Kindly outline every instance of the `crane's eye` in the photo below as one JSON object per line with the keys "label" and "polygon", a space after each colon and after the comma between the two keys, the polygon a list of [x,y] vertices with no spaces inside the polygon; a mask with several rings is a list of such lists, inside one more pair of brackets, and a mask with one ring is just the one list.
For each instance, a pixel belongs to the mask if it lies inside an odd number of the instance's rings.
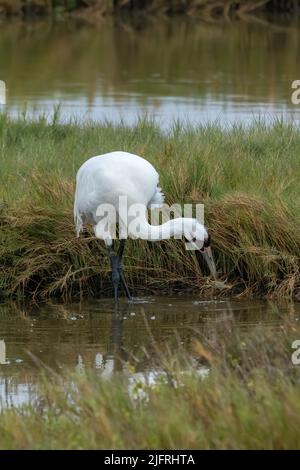
{"label": "crane's eye", "polygon": [[196,242],[197,238],[196,240],[196,237],[193,237],[192,240],[192,242]]}

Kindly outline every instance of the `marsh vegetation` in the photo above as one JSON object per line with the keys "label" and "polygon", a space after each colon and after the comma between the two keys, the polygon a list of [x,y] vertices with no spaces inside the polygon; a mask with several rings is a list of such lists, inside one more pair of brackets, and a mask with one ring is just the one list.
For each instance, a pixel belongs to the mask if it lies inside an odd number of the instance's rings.
{"label": "marsh vegetation", "polygon": [[[87,230],[82,238],[75,238],[72,212],[75,174],[82,162],[91,156],[117,149],[132,152],[147,158],[159,171],[167,203],[203,203],[205,207],[205,221],[211,231],[216,262],[222,277],[232,286],[231,294],[241,296],[255,295],[299,297],[300,222],[299,191],[300,168],[299,156],[300,134],[297,128],[279,121],[270,126],[261,121],[255,122],[247,129],[239,124],[227,129],[208,124],[194,128],[176,123],[167,134],[148,120],[142,120],[135,126],[87,123],[83,125],[58,123],[57,116],[50,125],[43,117],[34,122],[22,118],[13,122],[3,114],[0,121],[1,203],[0,261],[1,267],[0,283],[2,297],[26,296],[31,298],[99,296],[110,295],[110,271],[104,246]],[[203,295],[213,295],[214,289],[201,270],[193,252],[187,252],[181,240],[172,240],[156,243],[135,240],[129,242],[125,255],[125,263],[129,284],[144,292],[174,292],[188,287]]]}

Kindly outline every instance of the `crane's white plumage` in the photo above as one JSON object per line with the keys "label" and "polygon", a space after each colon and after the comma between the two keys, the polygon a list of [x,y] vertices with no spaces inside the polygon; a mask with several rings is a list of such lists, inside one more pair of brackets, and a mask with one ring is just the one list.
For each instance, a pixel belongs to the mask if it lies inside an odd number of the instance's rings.
{"label": "crane's white plumage", "polygon": [[77,173],[74,209],[74,217],[78,236],[85,221],[95,224],[97,223],[96,213],[97,207],[101,204],[110,204],[117,208],[119,197],[125,195],[128,200],[128,204],[140,203],[150,208],[157,207],[161,207],[164,201],[164,196],[159,185],[159,175],[153,166],[146,160],[141,157],[127,152],[117,151],[93,157],[87,160],[80,168]]}

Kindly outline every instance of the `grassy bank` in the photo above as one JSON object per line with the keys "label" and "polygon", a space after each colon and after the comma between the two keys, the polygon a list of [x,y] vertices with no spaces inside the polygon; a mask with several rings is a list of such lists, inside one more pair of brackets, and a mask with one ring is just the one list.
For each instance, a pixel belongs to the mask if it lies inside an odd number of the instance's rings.
{"label": "grassy bank", "polygon": [[[192,355],[188,356],[178,348],[177,356],[167,354],[166,350],[152,354],[153,366],[157,365],[163,372],[155,386],[148,385],[140,377],[132,387],[125,377],[115,376],[110,382],[101,378],[98,372],[87,371],[81,375],[67,374],[64,378],[48,373],[41,384],[39,398],[31,406],[18,409],[2,410],[0,414],[0,449],[97,449],[136,449],[140,448],[177,449],[193,448],[214,449],[294,449],[299,447],[300,433],[300,411],[299,366],[292,366],[291,356],[293,352],[291,345],[294,340],[300,338],[300,327],[292,320],[284,322],[279,328],[256,327],[250,332],[238,332],[237,325],[224,318],[213,324],[211,335],[200,336],[195,340]],[[202,365],[209,369],[208,377],[202,378],[196,370]],[[139,360],[126,368],[131,374],[138,369]]]}
{"label": "grassy bank", "polygon": [[138,13],[140,12],[150,14],[178,14],[199,15],[203,17],[223,16],[228,17],[232,15],[242,16],[261,11],[286,12],[299,13],[299,1],[279,0],[225,0],[221,1],[213,0],[203,0],[200,2],[196,0],[183,1],[181,0],[146,0],[142,1],[130,0],[88,0],[90,1],[79,0],[0,0],[0,14],[9,15],[29,16],[38,15],[57,15],[72,13],[82,14],[84,16],[92,16],[96,15],[100,16]]}
{"label": "grassy bank", "polygon": [[[217,267],[232,286],[231,295],[258,295],[300,296],[300,162],[299,158],[300,132],[294,127],[278,122],[268,128],[263,122],[254,123],[249,129],[238,126],[225,130],[213,124],[194,129],[177,125],[166,135],[149,122],[142,121],[135,127],[89,124],[82,126],[75,124],[60,125],[55,118],[51,125],[41,119],[37,122],[30,122],[25,119],[13,122],[1,115],[0,124],[0,225],[0,289],[2,297],[23,296],[34,298],[110,295],[110,271],[103,243],[95,240],[89,230],[79,239],[75,238],[72,214],[75,174],[81,163],[90,156],[114,150],[124,150],[144,156],[155,165],[161,176],[161,183],[168,203],[205,203],[206,223],[211,231]],[[200,294],[210,295],[215,292],[202,273],[193,252],[187,252],[179,239],[153,244],[141,241],[128,241],[124,262],[130,287],[150,292],[175,290],[190,287]]]}

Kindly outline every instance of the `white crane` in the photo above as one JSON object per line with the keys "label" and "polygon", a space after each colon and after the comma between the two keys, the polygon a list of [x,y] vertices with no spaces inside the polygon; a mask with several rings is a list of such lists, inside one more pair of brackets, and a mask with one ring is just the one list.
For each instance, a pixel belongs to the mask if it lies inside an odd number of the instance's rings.
{"label": "white crane", "polygon": [[[195,244],[195,248],[201,251],[209,267],[211,273],[216,279],[216,269],[210,246],[210,236],[206,228],[195,219],[191,218],[175,218],[161,225],[149,225],[146,208],[161,207],[164,201],[164,196],[159,185],[159,176],[156,170],[148,161],[137,155],[121,151],[116,151],[93,157],[84,162],[77,172],[74,208],[74,218],[78,237],[85,223],[91,223],[94,228],[94,232],[97,238],[103,239],[108,249],[112,272],[112,278],[115,300],[118,296],[118,287],[121,281],[129,300],[131,297],[124,276],[122,268],[122,260],[126,239],[121,237],[117,254],[113,252],[113,238],[112,234],[116,221],[124,227],[129,238],[140,238],[152,241],[167,239],[173,236],[180,237],[184,236],[187,241]],[[133,219],[133,215],[130,211],[130,207],[137,204],[144,208],[138,220],[138,230],[136,230],[137,224],[129,224]],[[120,208],[120,198],[126,198],[128,211],[127,220]],[[111,206],[117,215],[117,221],[111,214],[108,218],[106,208]],[[104,206],[105,211],[100,210]]]}

